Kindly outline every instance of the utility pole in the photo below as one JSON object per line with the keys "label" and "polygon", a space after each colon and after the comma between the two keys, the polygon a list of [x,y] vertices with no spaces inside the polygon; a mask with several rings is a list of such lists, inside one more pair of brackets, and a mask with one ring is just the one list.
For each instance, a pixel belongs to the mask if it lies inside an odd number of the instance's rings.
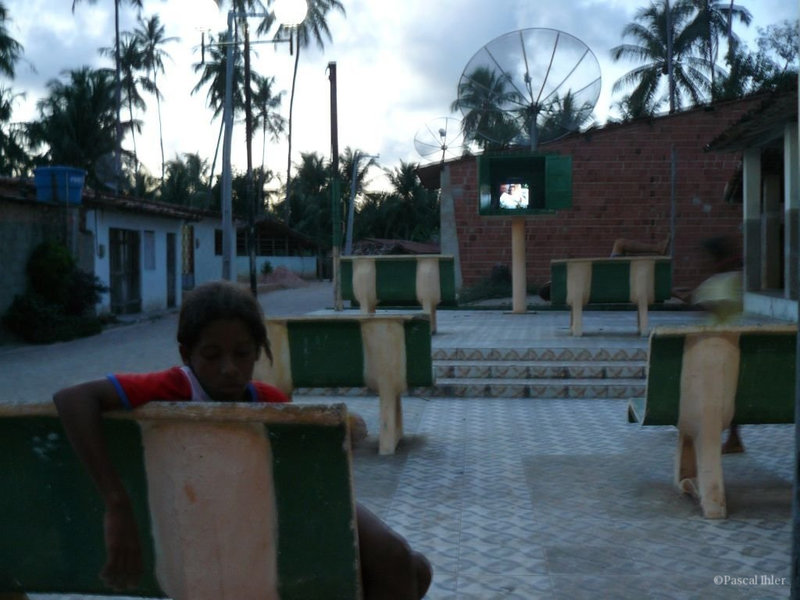
{"label": "utility pole", "polygon": [[669,0],[665,0],[666,24],[666,41],[667,45],[666,52],[668,84],[669,88],[669,114],[675,113],[675,87],[673,67],[673,28],[670,4]]}
{"label": "utility pole", "polygon": [[328,62],[328,68],[330,92],[331,151],[332,155],[331,164],[331,210],[332,232],[332,275],[334,291],[334,309],[339,312],[343,308],[342,304],[340,266],[341,240],[342,236],[341,225],[341,210],[339,181],[338,140],[337,77],[336,62]]}

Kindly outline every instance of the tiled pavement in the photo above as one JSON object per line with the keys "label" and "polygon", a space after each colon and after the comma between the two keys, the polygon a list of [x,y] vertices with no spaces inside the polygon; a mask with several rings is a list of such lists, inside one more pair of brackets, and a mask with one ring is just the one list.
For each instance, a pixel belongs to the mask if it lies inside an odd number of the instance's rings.
{"label": "tiled pavement", "polygon": [[[405,437],[394,456],[377,456],[377,438],[373,434],[356,450],[354,468],[357,497],[428,555],[436,571],[428,599],[518,599],[764,599],[789,597],[794,429],[791,425],[742,427],[747,452],[723,457],[729,517],[718,521],[704,519],[696,502],[676,490],[672,483],[676,433],[673,428],[645,428],[627,423],[625,399],[458,398],[413,396],[404,398]],[[587,313],[584,318],[585,337],[568,336],[568,314],[547,312],[514,315],[498,312],[441,312],[433,347],[487,348],[603,347],[628,351],[646,347],[646,337],[636,336],[632,312]],[[345,397],[348,406],[366,418],[371,431],[377,431],[378,409],[375,397]],[[702,313],[656,312],[650,314],[650,326],[704,322]],[[323,401],[320,397],[303,397],[300,402]]]}
{"label": "tiled pavement", "polygon": [[[747,453],[724,457],[729,518],[717,521],[703,519],[696,503],[676,491],[671,483],[676,432],[670,428],[644,428],[626,423],[625,399],[587,398],[466,398],[409,396],[404,398],[405,437],[394,456],[377,455],[378,404],[374,397],[336,397],[364,416],[372,433],[354,452],[356,496],[430,557],[436,573],[428,598],[435,600],[564,599],[631,599],[788,598],[791,544],[791,493],[794,449],[793,426],[751,426],[741,428]],[[634,313],[586,312],[583,339],[568,336],[568,313],[546,312],[513,315],[497,311],[441,311],[433,347],[508,348],[603,346],[613,348],[645,347],[647,339],[636,335]],[[59,373],[58,350],[51,347],[39,352],[25,350],[0,354],[0,383],[3,362],[18,369],[26,356],[47,356],[44,372]],[[681,312],[651,312],[650,326],[702,321],[703,315]],[[119,367],[119,356],[133,356],[114,334],[107,353],[112,365],[90,365],[102,372]],[[70,359],[70,344],[61,347],[69,377],[87,378]],[[296,402],[328,402],[332,397],[296,397]],[[152,330],[142,327],[140,334],[153,344]],[[36,368],[28,366],[27,377],[38,377]],[[104,360],[99,349],[94,359]]]}
{"label": "tiled pavement", "polygon": [[[791,490],[794,440],[792,426],[743,427],[747,453],[724,457],[729,518],[718,522],[703,519],[696,503],[672,487],[672,464],[676,435],[672,428],[644,428],[626,423],[624,400],[447,399],[410,397],[404,400],[406,435],[394,456],[378,456],[376,436],[371,436],[355,451],[354,472],[357,497],[428,555],[436,569],[430,599],[630,599],[787,598],[791,536]],[[366,418],[372,431],[377,427],[377,402],[370,398],[346,398],[348,406]],[[714,578],[757,577],[757,584],[717,585]],[[787,578],[787,585],[766,585],[772,577]],[[303,398],[302,403],[323,399]]]}

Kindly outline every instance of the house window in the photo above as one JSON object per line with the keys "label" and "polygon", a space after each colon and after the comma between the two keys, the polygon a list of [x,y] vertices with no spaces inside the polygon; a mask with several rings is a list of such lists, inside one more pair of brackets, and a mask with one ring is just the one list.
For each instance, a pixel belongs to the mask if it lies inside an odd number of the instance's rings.
{"label": "house window", "polygon": [[152,271],[156,269],[155,246],[155,235],[154,231],[143,231],[143,266],[144,270]]}

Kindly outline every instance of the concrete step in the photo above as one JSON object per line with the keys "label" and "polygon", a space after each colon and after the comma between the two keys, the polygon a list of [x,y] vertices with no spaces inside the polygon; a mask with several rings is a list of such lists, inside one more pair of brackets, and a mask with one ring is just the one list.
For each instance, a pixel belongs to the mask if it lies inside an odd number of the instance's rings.
{"label": "concrete step", "polygon": [[[584,379],[457,379],[441,378],[431,387],[417,387],[409,389],[404,396],[433,397],[478,398],[604,398],[628,399],[645,396],[645,381],[641,379],[618,379],[612,380]],[[303,388],[293,392],[299,396],[327,396],[331,397],[344,396],[377,396],[366,388]]]}
{"label": "concrete step", "polygon": [[441,347],[433,349],[432,356],[434,362],[443,361],[550,361],[560,362],[591,361],[637,361],[647,363],[647,346],[639,343],[622,346],[612,346],[598,347],[592,346],[532,347],[527,348],[513,347]]}
{"label": "concrete step", "polygon": [[438,360],[433,362],[436,382],[442,379],[493,379],[497,378],[520,379],[617,379],[621,378],[642,379],[646,378],[646,365],[644,361],[601,360],[564,362],[551,360],[527,361],[511,361],[489,360],[479,361],[457,360]]}
{"label": "concrete step", "polygon": [[520,378],[473,379],[437,378],[435,385],[431,388],[417,388],[408,392],[412,395],[442,397],[478,397],[543,398],[613,398],[626,399],[645,396],[645,379],[635,378],[621,378],[610,380],[602,380],[591,378],[524,379]]}

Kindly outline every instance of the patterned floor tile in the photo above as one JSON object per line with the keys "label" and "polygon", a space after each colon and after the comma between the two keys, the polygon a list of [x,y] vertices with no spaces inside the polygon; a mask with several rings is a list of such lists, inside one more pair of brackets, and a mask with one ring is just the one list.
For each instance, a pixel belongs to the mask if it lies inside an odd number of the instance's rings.
{"label": "patterned floor tile", "polygon": [[407,436],[394,456],[377,455],[378,403],[370,398],[344,398],[348,405],[366,419],[371,435],[353,453],[357,497],[430,559],[436,571],[428,599],[490,599],[494,598],[561,599],[788,598],[788,586],[714,584],[714,577],[789,576],[791,537],[791,485],[793,474],[793,426],[743,427],[741,432],[748,452],[723,458],[730,518],[716,521],[703,519],[697,502],[676,490],[672,481],[676,434],[674,428],[645,428],[625,422],[625,400],[597,399],[411,398],[404,400]]}

